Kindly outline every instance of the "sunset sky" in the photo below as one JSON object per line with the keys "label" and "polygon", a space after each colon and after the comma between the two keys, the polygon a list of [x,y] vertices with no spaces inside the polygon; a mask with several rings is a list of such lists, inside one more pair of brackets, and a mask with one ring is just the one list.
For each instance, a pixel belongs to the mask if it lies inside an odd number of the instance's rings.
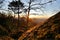
{"label": "sunset sky", "polygon": [[[44,11],[44,13],[42,11],[36,12],[35,11],[31,10],[30,15],[33,15],[32,17],[35,15],[35,16],[38,15],[38,16],[42,16],[43,15],[43,16],[49,16],[49,17],[55,14],[55,13],[57,13],[58,11],[60,11],[60,0],[57,0],[51,3],[48,3],[48,4],[44,5],[44,8],[41,9]],[[5,5],[4,5],[3,9],[7,9],[8,7],[9,2],[11,2],[12,0],[5,0],[5,2],[4,3]],[[20,0],[26,4],[28,4],[26,2],[28,2],[29,0]],[[43,0],[42,3],[47,2],[47,0]],[[39,2],[39,0],[37,2]],[[8,1],[10,1],[8,2]],[[54,14],[53,13],[54,13]]]}

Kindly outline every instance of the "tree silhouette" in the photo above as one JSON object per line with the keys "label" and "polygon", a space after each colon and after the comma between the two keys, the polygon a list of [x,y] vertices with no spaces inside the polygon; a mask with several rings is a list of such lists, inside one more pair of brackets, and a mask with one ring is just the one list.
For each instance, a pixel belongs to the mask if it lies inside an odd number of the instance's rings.
{"label": "tree silhouette", "polygon": [[38,9],[42,11],[44,14],[44,11],[40,8],[43,8],[43,6],[49,3],[53,3],[52,2],[57,0],[47,0],[47,2],[43,2],[43,0],[39,0],[39,2],[36,0],[28,0],[30,1],[26,3],[29,5],[25,5],[25,7],[29,7],[24,9],[26,13],[27,12],[28,12],[27,17],[27,27],[29,23],[29,15],[31,10],[37,11],[36,10]]}
{"label": "tree silhouette", "polygon": [[18,24],[19,26],[19,17],[20,15],[19,14],[22,12],[19,10],[22,10],[24,6],[24,4],[19,0],[18,1],[14,1],[10,2],[9,6],[8,4],[10,11],[11,9],[14,13],[18,13]]}

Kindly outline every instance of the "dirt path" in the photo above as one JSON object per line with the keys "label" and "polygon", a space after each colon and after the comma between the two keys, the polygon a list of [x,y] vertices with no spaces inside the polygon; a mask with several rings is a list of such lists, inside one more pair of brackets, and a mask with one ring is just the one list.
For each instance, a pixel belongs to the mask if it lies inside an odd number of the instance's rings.
{"label": "dirt path", "polygon": [[40,23],[35,26],[31,28],[21,35],[18,40],[22,40],[30,34],[30,33],[41,26],[39,25],[43,23]]}

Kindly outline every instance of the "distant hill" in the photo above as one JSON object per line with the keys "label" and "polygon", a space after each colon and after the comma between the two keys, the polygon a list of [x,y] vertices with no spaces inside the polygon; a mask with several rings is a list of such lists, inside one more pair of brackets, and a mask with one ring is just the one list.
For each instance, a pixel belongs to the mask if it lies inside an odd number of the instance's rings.
{"label": "distant hill", "polygon": [[34,23],[39,24],[37,23],[43,22],[49,18],[31,18],[34,22]]}
{"label": "distant hill", "polygon": [[44,22],[46,23],[44,23],[38,28],[33,31],[25,38],[23,39],[26,40],[60,40],[60,12],[58,12],[58,13],[51,17],[47,20]]}

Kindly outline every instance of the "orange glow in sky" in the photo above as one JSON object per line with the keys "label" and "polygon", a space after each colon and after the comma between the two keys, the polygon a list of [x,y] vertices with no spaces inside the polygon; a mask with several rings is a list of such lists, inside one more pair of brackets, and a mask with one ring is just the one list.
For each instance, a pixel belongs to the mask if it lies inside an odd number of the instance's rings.
{"label": "orange glow in sky", "polygon": [[[29,18],[48,18],[52,16],[53,15],[29,15]],[[22,16],[27,17],[27,15],[23,14],[25,15],[21,14],[20,13],[20,17],[24,17]],[[18,15],[15,15],[15,17],[18,17]]]}
{"label": "orange glow in sky", "polygon": [[29,18],[49,18],[49,16],[44,16],[34,15],[30,15]]}

